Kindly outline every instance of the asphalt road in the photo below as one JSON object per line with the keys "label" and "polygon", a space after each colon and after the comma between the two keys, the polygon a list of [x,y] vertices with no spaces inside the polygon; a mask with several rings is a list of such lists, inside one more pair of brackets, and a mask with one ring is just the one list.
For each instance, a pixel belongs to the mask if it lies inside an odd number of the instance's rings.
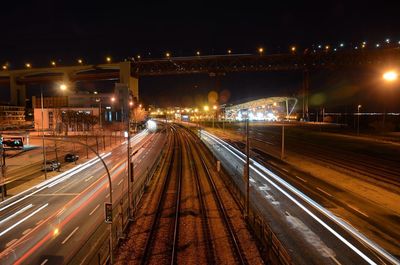
{"label": "asphalt road", "polygon": [[[105,169],[97,157],[64,173],[0,204],[0,264],[54,264],[66,263],[79,251],[81,246],[104,221],[104,202],[108,202],[109,194],[108,181]],[[165,140],[163,134],[144,131],[132,139],[133,150],[141,149],[134,155],[135,167],[135,175],[140,176],[153,164],[161,149],[159,148]],[[109,152],[101,154],[110,171],[113,185],[113,204],[115,205],[127,191],[128,183],[126,172],[126,142]],[[146,142],[146,149],[140,146]]]}
{"label": "asphalt road", "polygon": [[[382,264],[383,262],[399,264],[399,260],[360,233],[350,225],[336,216],[276,174],[259,163],[252,161],[251,170],[252,201],[261,210],[280,239],[290,252],[295,264]],[[202,130],[202,139],[211,149],[231,175],[235,177],[238,184],[243,185],[242,179],[244,160],[244,155],[235,148]]]}

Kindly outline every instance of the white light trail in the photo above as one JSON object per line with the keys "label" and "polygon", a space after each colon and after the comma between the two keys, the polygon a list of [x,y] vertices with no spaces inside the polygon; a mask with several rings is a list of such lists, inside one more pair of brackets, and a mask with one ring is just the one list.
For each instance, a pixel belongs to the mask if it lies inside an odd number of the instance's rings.
{"label": "white light trail", "polygon": [[25,211],[30,208],[33,207],[33,204],[30,204],[26,206],[13,214],[0,221],[0,225],[1,224],[9,220]]}
{"label": "white light trail", "polygon": [[[62,179],[66,176],[71,177],[68,175],[73,174],[70,176],[79,172],[88,167],[89,163],[91,165],[98,162],[99,158],[96,157],[82,164],[67,171],[66,171],[59,175],[53,178],[43,182],[40,184],[27,190],[27,191],[23,193],[26,193],[36,188],[38,190],[36,190],[29,194],[24,196],[21,198],[10,203],[8,203],[9,200],[14,198],[11,198],[3,202],[2,204],[7,203],[4,207],[0,209],[0,212],[5,210],[10,207],[30,197],[46,188],[53,186],[53,182],[56,182],[56,184],[62,181]],[[108,154],[104,154],[100,155],[103,159],[108,156],[112,154],[110,153],[106,153]]]}
{"label": "white light trail", "polygon": [[43,209],[49,205],[47,202],[46,204],[40,207],[27,216],[19,220],[19,221],[14,224],[10,226],[6,229],[4,231],[0,232],[0,237],[2,236],[14,228],[28,219]]}
{"label": "white light trail", "polygon": [[[250,165],[250,168],[266,180],[302,209],[314,219],[359,255],[370,264],[377,264],[369,258],[357,248],[344,238],[342,236],[316,216],[302,204],[274,182],[259,171],[259,169],[274,179],[286,188],[290,190],[309,204],[347,231],[361,241],[393,263],[396,264],[400,264],[400,261],[398,260],[385,250],[373,242],[355,229],[355,228],[341,220],[332,213],[317,203],[287,182],[251,158],[251,162],[256,166]],[[246,157],[243,153],[217,137],[205,131],[202,132],[226,149],[245,164],[245,160],[235,153],[239,153],[242,157]]]}

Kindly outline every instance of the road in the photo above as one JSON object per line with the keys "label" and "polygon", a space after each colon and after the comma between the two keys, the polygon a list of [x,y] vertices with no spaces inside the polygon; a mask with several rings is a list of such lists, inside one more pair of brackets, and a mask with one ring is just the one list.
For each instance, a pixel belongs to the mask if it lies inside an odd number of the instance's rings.
{"label": "road", "polygon": [[[256,161],[251,160],[251,173],[252,201],[263,213],[280,239],[289,250],[295,264],[380,264],[384,262],[389,263],[400,264],[399,260],[360,233],[350,225],[332,213],[276,174]],[[243,185],[242,179],[244,160],[244,154],[229,144],[203,130],[201,133],[202,139],[213,151],[216,156],[227,169],[231,175],[235,177],[238,184]]]}
{"label": "road", "polygon": [[[104,222],[103,204],[109,200],[109,191],[106,171],[97,157],[62,174],[0,204],[0,256],[1,264],[44,264],[65,263],[71,260],[80,250],[83,244]],[[165,139],[161,133],[150,133],[146,130],[135,136],[132,140],[133,149],[138,151],[134,157],[135,165],[135,176],[144,175],[154,162]],[[113,189],[113,201],[114,209],[127,190],[128,180],[126,176],[126,141],[110,152],[101,154],[111,174]],[[144,143],[146,148],[142,148]]]}

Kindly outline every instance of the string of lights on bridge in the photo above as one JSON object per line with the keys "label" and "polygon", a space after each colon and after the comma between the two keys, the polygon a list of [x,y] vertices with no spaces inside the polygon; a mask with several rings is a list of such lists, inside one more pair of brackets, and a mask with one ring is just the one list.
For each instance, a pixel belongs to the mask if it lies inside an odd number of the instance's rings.
{"label": "string of lights on bridge", "polygon": [[[371,45],[365,41],[355,44],[351,44],[347,45],[343,42],[336,45],[324,44],[312,45],[311,48],[306,48],[302,51],[305,53],[333,52],[352,49],[353,50],[361,50],[369,48],[400,48],[400,41],[392,41],[390,38],[386,38],[383,42],[377,42]],[[288,49],[288,53],[297,54],[301,48],[295,45],[291,45]],[[139,61],[145,58],[141,54],[137,54],[136,56],[125,60]],[[257,48],[257,53],[261,55],[266,54],[267,49],[261,46]],[[7,62],[3,64],[1,70],[6,71],[11,69],[11,64]],[[170,51],[166,51],[164,54],[164,58],[169,58],[173,57],[173,53]],[[83,65],[86,63],[83,58],[78,58],[75,62],[79,65]],[[27,62],[24,64],[24,68],[29,69],[33,68],[33,64],[31,62]],[[104,63],[112,63],[112,57],[107,55],[104,59]],[[55,67],[59,66],[56,60],[51,60],[49,64],[51,67]],[[232,49],[226,49],[226,55],[231,55],[235,54]],[[196,50],[194,56],[202,56],[202,52],[200,50]],[[145,57],[148,59],[157,59],[155,58]]]}

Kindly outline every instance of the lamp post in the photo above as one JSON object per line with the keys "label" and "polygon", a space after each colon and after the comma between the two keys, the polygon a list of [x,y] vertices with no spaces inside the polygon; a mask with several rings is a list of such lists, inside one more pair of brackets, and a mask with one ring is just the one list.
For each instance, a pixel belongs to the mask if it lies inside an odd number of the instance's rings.
{"label": "lamp post", "polygon": [[131,107],[133,107],[133,101],[130,101],[129,104],[127,114],[127,131],[128,129],[127,138],[127,155],[128,181],[128,195],[129,211],[129,215],[130,219],[133,219],[133,211],[132,196],[132,192],[134,177],[134,165],[132,159],[131,153],[130,132],[130,125]]}
{"label": "lamp post", "polygon": [[43,89],[41,86],[41,118],[42,136],[42,142],[43,154],[44,166],[45,178],[47,181],[47,167],[46,150],[45,146],[44,129],[44,112],[43,95]]}
{"label": "lamp post", "polygon": [[245,151],[246,155],[246,162],[244,170],[244,176],[246,184],[246,210],[245,217],[247,218],[249,215],[249,200],[250,180],[250,171],[249,173],[250,167],[250,157],[249,149],[250,151],[249,143],[250,145],[249,138],[249,110],[247,110],[246,120],[245,127],[246,125],[245,131],[246,129],[246,147]]}
{"label": "lamp post", "polygon": [[[106,171],[108,179],[109,189],[109,202],[111,205],[111,209],[113,208],[112,205],[113,207],[112,179],[108,168],[104,160],[103,159],[96,150],[89,145],[81,142],[80,141],[72,140],[68,138],[65,137],[60,139],[55,138],[52,140],[57,141],[70,142],[82,145],[89,149],[98,157]],[[110,264],[113,264],[113,249],[112,226],[113,222],[111,218],[111,221],[106,222],[110,225],[109,233],[110,253]]]}
{"label": "lamp post", "polygon": [[359,122],[360,112],[360,108],[363,106],[359,104],[357,107],[357,136],[359,136]]}
{"label": "lamp post", "polygon": [[212,126],[214,129],[214,121],[216,113],[217,107],[218,106],[214,105],[213,108]]}

